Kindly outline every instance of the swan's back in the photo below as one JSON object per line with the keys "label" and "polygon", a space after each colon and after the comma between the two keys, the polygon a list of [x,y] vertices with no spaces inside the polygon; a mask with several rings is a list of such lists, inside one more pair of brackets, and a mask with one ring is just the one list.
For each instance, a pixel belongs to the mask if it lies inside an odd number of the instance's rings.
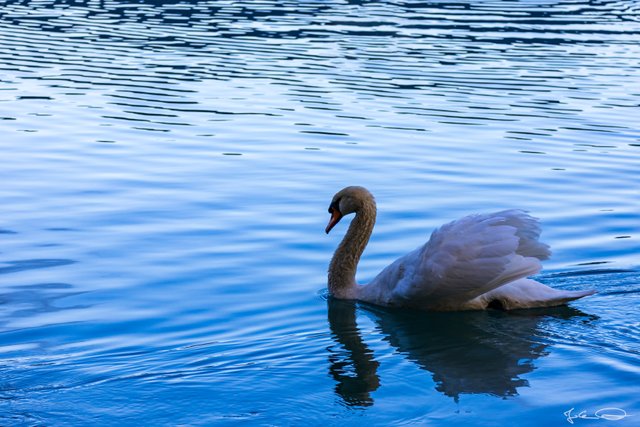
{"label": "swan's back", "polygon": [[423,309],[440,310],[466,309],[471,300],[503,285],[539,272],[541,268],[540,261],[548,258],[550,254],[549,246],[539,241],[540,229],[537,219],[520,210],[508,210],[489,214],[468,216],[449,223],[434,231],[426,244],[399,259],[381,272],[370,284],[360,288],[359,299],[378,304],[393,306],[412,306]]}

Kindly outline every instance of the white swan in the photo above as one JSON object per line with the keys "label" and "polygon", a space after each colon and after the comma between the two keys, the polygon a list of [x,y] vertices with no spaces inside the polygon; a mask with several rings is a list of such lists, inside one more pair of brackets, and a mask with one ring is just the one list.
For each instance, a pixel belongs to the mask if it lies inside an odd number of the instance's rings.
{"label": "white swan", "polygon": [[402,257],[387,267],[367,285],[359,286],[355,280],[357,264],[367,244],[375,223],[376,207],[374,197],[363,187],[351,186],[343,189],[334,196],[329,208],[331,218],[326,228],[327,234],[345,214],[356,213],[346,234],[336,250],[330,264],[328,275],[328,291],[336,298],[358,300],[383,306],[410,307],[427,310],[449,311],[456,310],[479,310],[495,307],[507,310],[514,309],[556,306],[595,293],[595,291],[565,291],[554,289],[526,277],[541,271],[541,261],[550,257],[549,246],[538,241],[540,230],[537,220],[521,210],[508,210],[490,214],[467,216],[447,224],[434,231],[427,243]]}

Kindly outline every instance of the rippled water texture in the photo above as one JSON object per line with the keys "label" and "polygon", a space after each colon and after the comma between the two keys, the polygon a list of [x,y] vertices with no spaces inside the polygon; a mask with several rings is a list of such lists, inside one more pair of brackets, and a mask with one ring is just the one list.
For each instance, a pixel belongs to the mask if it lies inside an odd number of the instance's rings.
{"label": "rippled water texture", "polygon": [[[208,1],[20,0],[0,3],[0,202],[0,425],[521,425],[629,425],[639,420],[640,246],[640,5],[636,0],[406,1]],[[358,272],[364,283],[389,262],[424,242],[433,228],[466,213],[524,208],[543,220],[543,238],[555,251],[539,280],[562,289],[596,289],[600,293],[563,308],[506,313],[498,311],[439,314],[386,310],[325,298],[326,265],[346,225],[325,236],[326,208],[334,192],[348,184],[366,185],[378,198],[378,224]],[[593,417],[603,407],[632,415],[621,420],[570,418],[582,412]]]}

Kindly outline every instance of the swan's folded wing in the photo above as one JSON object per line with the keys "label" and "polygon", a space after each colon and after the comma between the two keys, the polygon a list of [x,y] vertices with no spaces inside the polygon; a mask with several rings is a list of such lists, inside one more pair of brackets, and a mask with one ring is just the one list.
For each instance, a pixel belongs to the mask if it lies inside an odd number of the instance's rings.
{"label": "swan's folded wing", "polygon": [[443,310],[458,309],[474,298],[509,282],[537,273],[541,269],[540,260],[546,259],[550,254],[548,246],[538,241],[540,228],[536,219],[519,210],[510,210],[490,214],[469,216],[445,225],[435,231],[425,245],[399,259],[380,273],[364,291],[363,299],[388,305],[408,305],[426,309]]}

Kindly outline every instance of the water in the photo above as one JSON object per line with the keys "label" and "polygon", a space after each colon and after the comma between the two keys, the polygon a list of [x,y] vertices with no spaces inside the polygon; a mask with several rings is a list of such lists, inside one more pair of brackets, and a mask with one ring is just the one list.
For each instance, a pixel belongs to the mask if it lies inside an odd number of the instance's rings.
{"label": "water", "polygon": [[[636,425],[640,412],[640,272],[640,133],[638,129],[640,98],[640,6],[637,1],[575,0],[424,2],[301,1],[21,1],[0,4],[1,219],[0,224],[0,425],[486,425],[563,425],[583,410],[591,417],[601,408],[617,408],[631,415],[615,425]],[[544,240],[555,250],[539,280],[562,289],[597,289],[600,293],[563,308],[505,313],[499,311],[438,314],[385,310],[326,298],[326,265],[346,225],[342,224],[326,237],[327,207],[334,192],[349,184],[365,185],[378,197],[379,221],[358,273],[364,283],[394,259],[424,242],[434,227],[465,214],[517,207],[542,218]],[[575,425],[606,425],[615,421],[575,418]]]}

